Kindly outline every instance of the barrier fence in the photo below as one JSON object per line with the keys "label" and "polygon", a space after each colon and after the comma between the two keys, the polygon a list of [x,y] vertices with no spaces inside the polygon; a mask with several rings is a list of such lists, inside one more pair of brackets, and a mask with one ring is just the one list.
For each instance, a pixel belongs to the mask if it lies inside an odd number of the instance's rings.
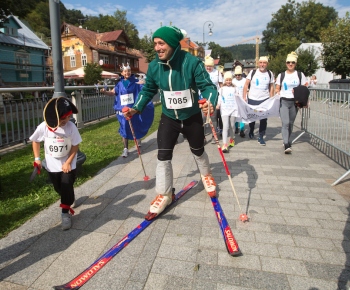
{"label": "barrier fence", "polygon": [[[17,143],[26,143],[37,127],[43,120],[43,109],[50,98],[52,98],[54,87],[28,87],[26,88],[0,88],[0,147],[3,146],[15,145]],[[76,105],[80,113],[73,116],[77,124],[78,128],[82,128],[86,123],[114,115],[115,113],[113,108],[114,96],[109,96],[99,93],[99,89],[104,88],[104,86],[97,87],[95,86],[70,86],[65,88],[67,97],[71,98],[72,102]],[[113,88],[112,85],[107,87]]]}
{"label": "barrier fence", "polygon": [[[328,153],[332,159],[344,159],[340,163],[348,169],[346,173],[333,183],[332,185],[336,185],[350,173],[349,158],[350,160],[350,90],[322,89],[310,89],[310,105],[308,109],[302,109],[302,119],[301,128],[303,131],[293,142],[300,138],[305,132],[316,138],[327,146],[331,146],[335,151],[327,148]],[[340,153],[343,157],[338,157]]]}
{"label": "barrier fence", "polygon": [[[331,146],[337,153],[330,154],[332,159],[336,159],[336,154],[341,153],[347,159],[342,164],[348,171],[331,185],[336,185],[350,173],[349,159],[350,161],[350,90],[345,90],[313,88],[310,91],[310,105],[308,109],[302,109],[302,119],[301,128],[303,132],[292,142],[296,142],[305,132],[328,146]],[[28,87],[26,88],[0,88],[0,147],[4,146],[13,145],[17,143],[26,143],[35,129],[43,120],[43,109],[48,101],[52,96],[54,87]],[[99,88],[104,88],[104,86],[69,86],[65,88],[67,96],[71,98],[73,103],[78,107],[79,114],[73,116],[77,124],[78,128],[82,128],[86,123],[114,115],[115,113],[113,108],[114,96],[108,96],[99,92]],[[17,99],[5,99],[9,94],[17,94]],[[153,101],[159,101],[159,96],[155,96]],[[114,86],[108,86],[110,89]]]}
{"label": "barrier fence", "polygon": [[[54,89],[53,87],[23,87],[21,88],[0,88],[0,147],[14,145],[20,143],[26,143],[37,127],[43,120],[43,110],[47,102],[52,98]],[[116,115],[113,106],[115,97],[101,93],[99,89],[106,88],[106,86],[65,86],[66,97],[71,98],[72,102],[77,106],[79,114],[73,115],[78,128],[82,128],[87,123]],[[158,93],[153,99],[154,102],[160,102]],[[114,85],[108,85],[107,88],[112,89]]]}

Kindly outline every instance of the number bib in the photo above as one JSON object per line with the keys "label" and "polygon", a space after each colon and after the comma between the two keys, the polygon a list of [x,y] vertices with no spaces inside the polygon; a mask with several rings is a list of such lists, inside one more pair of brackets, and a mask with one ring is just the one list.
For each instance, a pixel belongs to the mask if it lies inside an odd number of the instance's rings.
{"label": "number bib", "polygon": [[121,105],[124,106],[131,104],[135,103],[134,102],[134,98],[133,93],[129,93],[131,94],[125,94],[120,96]]}
{"label": "number bib", "polygon": [[192,101],[191,94],[189,89],[182,91],[164,91],[164,95],[166,106],[169,109],[180,109],[192,107]]}
{"label": "number bib", "polygon": [[46,154],[47,154],[55,158],[60,158],[64,157],[68,155],[71,149],[71,142],[70,138],[58,137],[45,137],[45,144],[44,142],[45,150]]}

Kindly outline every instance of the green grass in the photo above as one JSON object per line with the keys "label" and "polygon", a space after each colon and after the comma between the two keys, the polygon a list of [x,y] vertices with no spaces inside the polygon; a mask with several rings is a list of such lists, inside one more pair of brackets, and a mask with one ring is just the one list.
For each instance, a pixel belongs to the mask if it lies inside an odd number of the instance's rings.
{"label": "green grass", "polygon": [[[2,155],[0,161],[1,171],[0,212],[0,238],[4,237],[11,231],[17,228],[29,219],[45,208],[56,202],[60,198],[54,190],[52,185],[47,183],[48,175],[45,170],[30,183],[29,178],[33,169],[33,156],[31,144],[24,148]],[[115,116],[97,123],[86,127],[80,130],[83,141],[80,146],[80,150],[87,156],[87,158],[75,183],[75,187],[79,186],[96,175],[97,172],[105,167],[121,155],[123,147],[122,140],[118,132],[119,124]],[[161,113],[161,105],[155,106],[155,116],[154,121],[148,133],[148,135],[157,130]],[[129,143],[129,147],[134,146],[133,140]],[[44,156],[42,143],[42,151],[41,156]]]}

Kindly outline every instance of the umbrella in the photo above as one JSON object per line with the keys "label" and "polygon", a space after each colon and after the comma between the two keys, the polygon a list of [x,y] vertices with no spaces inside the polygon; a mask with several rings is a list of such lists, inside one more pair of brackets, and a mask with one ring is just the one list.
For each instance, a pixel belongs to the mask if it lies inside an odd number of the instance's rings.
{"label": "umbrella", "polygon": [[[64,73],[64,78],[67,79],[80,79],[84,78],[85,73],[84,71],[84,67],[83,67],[78,68],[78,69],[70,71]],[[103,78],[117,78],[119,77],[118,74],[113,73],[106,71],[102,71],[101,76]]]}

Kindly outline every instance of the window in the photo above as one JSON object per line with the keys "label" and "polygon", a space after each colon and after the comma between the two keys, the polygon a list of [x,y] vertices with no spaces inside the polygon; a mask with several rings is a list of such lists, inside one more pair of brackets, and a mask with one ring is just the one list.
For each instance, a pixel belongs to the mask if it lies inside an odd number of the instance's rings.
{"label": "window", "polygon": [[82,66],[86,66],[87,64],[87,55],[86,54],[82,54],[81,56],[81,60]]}
{"label": "window", "polygon": [[119,65],[118,58],[117,56],[115,59],[115,65],[117,69]]}
{"label": "window", "polygon": [[29,54],[27,53],[17,52],[16,54],[15,52],[15,57],[17,65],[16,67],[17,69],[26,70],[30,70],[30,66],[28,66],[29,62]]}
{"label": "window", "polygon": [[103,64],[109,64],[109,56],[107,55],[100,55],[100,59],[103,60]]}
{"label": "window", "polygon": [[70,58],[70,66],[72,67],[76,67],[76,62],[75,55],[71,55]]}

